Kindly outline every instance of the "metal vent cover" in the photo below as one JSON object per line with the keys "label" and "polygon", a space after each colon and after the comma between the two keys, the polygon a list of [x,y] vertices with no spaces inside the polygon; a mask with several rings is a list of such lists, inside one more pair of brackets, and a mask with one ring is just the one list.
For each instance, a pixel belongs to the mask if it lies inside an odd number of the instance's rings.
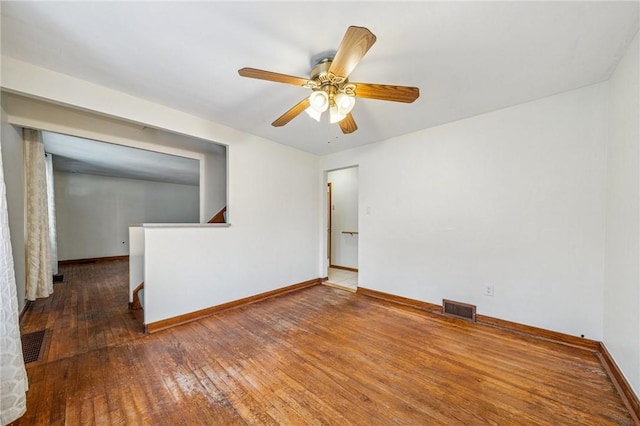
{"label": "metal vent cover", "polygon": [[33,362],[40,360],[42,345],[45,336],[46,330],[38,331],[21,335],[23,356],[25,364]]}
{"label": "metal vent cover", "polygon": [[469,320],[475,322],[476,320],[476,306],[474,305],[464,303],[445,299],[443,299],[442,308],[442,313],[448,315]]}

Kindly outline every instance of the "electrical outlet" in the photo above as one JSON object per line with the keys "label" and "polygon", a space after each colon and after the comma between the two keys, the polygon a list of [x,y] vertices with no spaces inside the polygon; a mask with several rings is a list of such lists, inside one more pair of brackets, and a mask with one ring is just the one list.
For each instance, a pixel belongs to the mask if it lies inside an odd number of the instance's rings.
{"label": "electrical outlet", "polygon": [[494,294],[494,285],[492,284],[484,284],[484,295],[487,296],[493,296]]}

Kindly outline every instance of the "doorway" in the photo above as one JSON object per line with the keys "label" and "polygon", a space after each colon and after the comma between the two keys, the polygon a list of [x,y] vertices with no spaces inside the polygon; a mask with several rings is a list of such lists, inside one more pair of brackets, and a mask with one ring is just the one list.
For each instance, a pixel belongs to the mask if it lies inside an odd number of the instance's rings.
{"label": "doorway", "polygon": [[327,172],[327,271],[328,283],[352,290],[358,289],[358,242],[359,237],[358,206],[358,166]]}

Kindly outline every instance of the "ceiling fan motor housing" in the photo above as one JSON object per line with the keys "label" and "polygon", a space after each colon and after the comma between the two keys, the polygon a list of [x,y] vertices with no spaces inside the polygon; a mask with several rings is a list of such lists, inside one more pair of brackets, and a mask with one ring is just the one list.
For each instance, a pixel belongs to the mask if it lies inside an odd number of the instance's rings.
{"label": "ceiling fan motor housing", "polygon": [[334,100],[335,96],[341,93],[351,97],[355,97],[355,85],[348,83],[348,79],[341,76],[337,76],[330,72],[329,71],[333,58],[326,58],[316,65],[311,72],[310,81],[312,90],[317,91],[323,91],[327,93],[330,103],[334,105]]}

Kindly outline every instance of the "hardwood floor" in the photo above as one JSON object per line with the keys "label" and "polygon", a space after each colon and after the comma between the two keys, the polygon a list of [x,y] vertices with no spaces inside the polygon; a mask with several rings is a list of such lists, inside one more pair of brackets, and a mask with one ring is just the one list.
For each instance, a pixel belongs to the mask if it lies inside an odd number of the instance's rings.
{"label": "hardwood floor", "polygon": [[628,425],[634,423],[593,352],[424,312],[321,285],[213,315],[209,318],[149,335],[142,334],[140,313],[127,311],[128,295],[127,262],[120,261],[64,266],[65,283],[55,285],[54,297],[36,302],[23,318],[23,333],[48,328],[49,336],[43,360],[26,365],[30,381],[26,413],[15,425],[101,424],[202,425],[252,424],[465,425]]}

